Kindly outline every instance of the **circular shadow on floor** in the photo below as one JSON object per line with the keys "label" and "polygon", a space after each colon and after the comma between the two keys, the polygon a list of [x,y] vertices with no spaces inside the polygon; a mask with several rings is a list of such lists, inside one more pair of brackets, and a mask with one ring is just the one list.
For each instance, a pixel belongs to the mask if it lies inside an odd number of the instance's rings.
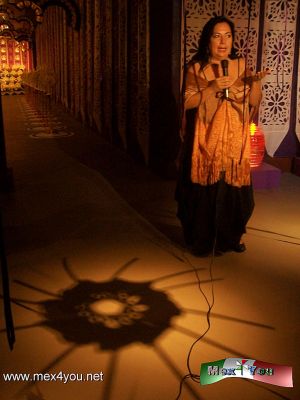
{"label": "circular shadow on floor", "polygon": [[137,283],[118,279],[114,279],[106,282],[80,281],[73,287],[62,291],[60,299],[44,301],[40,303],[45,313],[46,320],[43,325],[55,330],[61,334],[65,340],[81,345],[92,343],[98,343],[101,349],[114,350],[132,343],[137,342],[148,344],[152,342],[164,331],[169,328],[172,317],[179,315],[180,311],[174,303],[169,299],[165,293],[152,289],[149,282]]}

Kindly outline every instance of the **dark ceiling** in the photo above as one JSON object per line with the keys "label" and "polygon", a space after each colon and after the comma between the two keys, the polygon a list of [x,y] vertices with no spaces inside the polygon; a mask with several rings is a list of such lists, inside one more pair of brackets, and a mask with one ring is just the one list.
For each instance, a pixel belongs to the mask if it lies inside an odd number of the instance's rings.
{"label": "dark ceiling", "polygon": [[66,12],[68,25],[72,26],[76,29],[79,29],[80,19],[80,13],[79,8],[75,0],[37,0],[33,1],[7,0],[0,0],[0,36],[6,36],[14,39],[18,41],[24,40],[29,41],[33,41],[33,34],[37,25],[43,22],[43,16],[49,6],[58,6],[63,8]]}

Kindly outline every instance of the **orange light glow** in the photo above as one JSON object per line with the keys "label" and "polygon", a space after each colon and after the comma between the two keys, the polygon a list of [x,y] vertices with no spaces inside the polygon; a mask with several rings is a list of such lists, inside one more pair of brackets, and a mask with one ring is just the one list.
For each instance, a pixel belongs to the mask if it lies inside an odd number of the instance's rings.
{"label": "orange light glow", "polygon": [[265,152],[265,142],[264,135],[262,131],[255,123],[251,123],[249,128],[250,132],[250,141],[251,147],[250,160],[250,164],[251,168],[260,166],[263,160]]}
{"label": "orange light glow", "polygon": [[256,124],[252,122],[251,124],[250,122],[250,129],[249,127],[250,131],[250,135],[253,136],[254,136],[257,130],[257,128]]}

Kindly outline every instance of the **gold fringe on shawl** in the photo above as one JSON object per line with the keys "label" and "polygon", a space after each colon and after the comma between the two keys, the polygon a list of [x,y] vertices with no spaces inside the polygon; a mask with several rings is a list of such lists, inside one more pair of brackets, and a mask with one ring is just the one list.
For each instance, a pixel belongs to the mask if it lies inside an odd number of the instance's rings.
{"label": "gold fringe on shawl", "polygon": [[[200,116],[201,110],[201,105],[199,108],[195,123],[195,131],[192,158],[191,178],[192,182],[204,185],[208,185],[216,183],[220,178],[221,173],[225,171],[225,182],[231,185],[239,187],[246,185],[250,185],[250,147],[249,126],[248,122],[243,122],[243,104],[224,100],[219,105],[210,123],[206,124]],[[245,112],[244,120],[248,121],[248,112]],[[244,108],[247,108],[247,103]]]}

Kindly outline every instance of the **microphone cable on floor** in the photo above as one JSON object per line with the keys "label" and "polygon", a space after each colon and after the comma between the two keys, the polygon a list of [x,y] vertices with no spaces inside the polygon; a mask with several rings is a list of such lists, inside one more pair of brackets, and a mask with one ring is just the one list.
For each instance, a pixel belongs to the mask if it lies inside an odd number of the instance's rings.
{"label": "microphone cable on floor", "polygon": [[210,302],[207,296],[204,292],[201,286],[201,281],[197,270],[187,257],[185,255],[185,259],[192,268],[196,276],[198,283],[198,287],[200,292],[203,296],[208,307],[206,315],[207,327],[203,334],[198,337],[192,344],[188,352],[186,361],[187,367],[189,373],[182,377],[180,382],[179,391],[176,400],[179,400],[182,392],[184,382],[188,379],[192,379],[195,383],[200,383],[200,374],[193,374],[190,364],[190,360],[192,352],[196,344],[200,342],[207,334],[211,327],[210,314],[215,302],[214,288],[213,281],[213,276],[212,269],[214,262],[216,250],[217,234],[216,231],[213,247],[211,259],[209,267],[209,272],[211,292],[211,296],[212,300]]}

